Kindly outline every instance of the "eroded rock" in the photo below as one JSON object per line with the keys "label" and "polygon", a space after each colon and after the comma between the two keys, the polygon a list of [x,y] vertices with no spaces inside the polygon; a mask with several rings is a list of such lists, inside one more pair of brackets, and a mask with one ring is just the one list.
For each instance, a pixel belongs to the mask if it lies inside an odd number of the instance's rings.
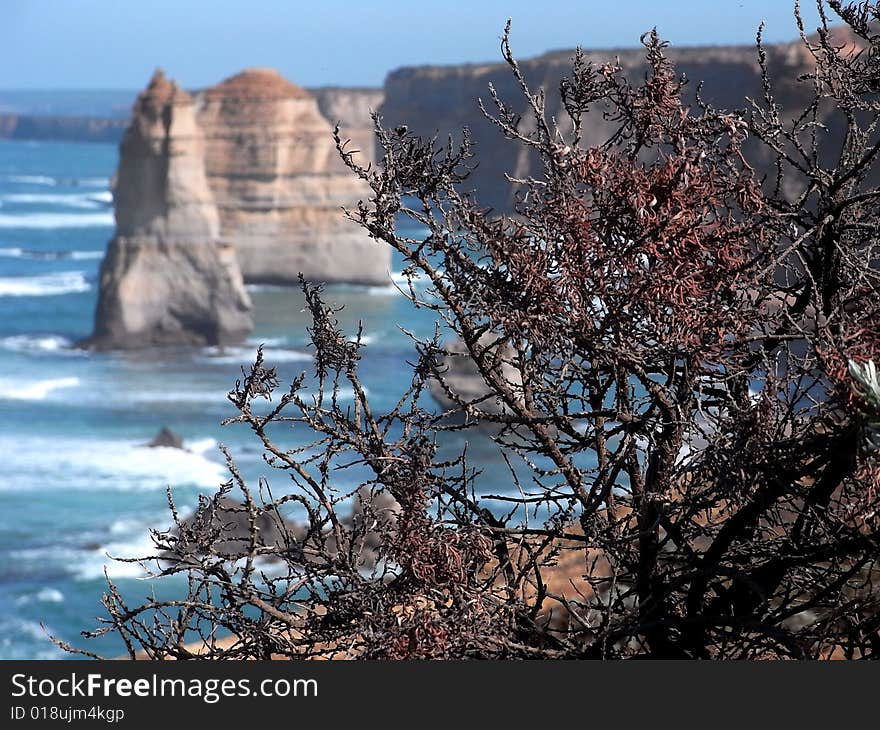
{"label": "eroded rock", "polygon": [[204,144],[192,97],[157,70],[146,90],[137,98],[122,144],[114,192],[116,232],[101,266],[99,295],[93,336],[84,344],[97,349],[148,347],[158,345],[220,345],[241,341],[252,328],[251,305],[232,248],[220,242],[218,212],[204,172]]}

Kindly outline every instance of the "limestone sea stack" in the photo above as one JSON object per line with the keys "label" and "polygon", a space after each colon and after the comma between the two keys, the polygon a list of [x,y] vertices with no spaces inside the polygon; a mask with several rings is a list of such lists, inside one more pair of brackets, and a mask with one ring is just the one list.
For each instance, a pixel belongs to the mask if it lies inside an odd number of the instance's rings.
{"label": "limestone sea stack", "polygon": [[114,191],[116,231],[101,267],[99,296],[93,337],[84,344],[98,349],[160,346],[222,344],[240,341],[252,329],[251,306],[232,247],[220,241],[219,215],[204,170],[204,137],[196,119],[194,99],[157,70],[146,90],[139,95],[121,145]]}
{"label": "limestone sea stack", "polygon": [[[345,217],[343,207],[352,207],[369,194],[368,187],[343,165],[333,140],[331,123],[322,115],[316,97],[269,69],[250,69],[204,91],[188,94],[158,72],[136,102],[121,145],[114,195],[116,233],[103,263],[94,335],[84,344],[96,348],[131,348],[164,345],[221,345],[242,340],[252,327],[251,306],[244,282],[297,285],[300,273],[313,282],[387,284],[391,251]],[[375,91],[323,90],[320,97],[327,110],[356,112],[357,119],[342,123],[361,151],[359,162],[366,165],[373,157],[367,106],[382,99]]]}
{"label": "limestone sea stack", "polygon": [[[333,140],[331,122],[321,114],[316,97],[270,69],[254,68],[234,76],[198,95],[198,121],[205,134],[205,169],[219,213],[221,240],[234,245],[245,281],[257,283],[296,284],[300,272],[313,281],[370,284],[387,284],[391,253],[387,247],[372,240],[362,228],[345,218],[341,207],[351,207],[370,193],[359,179],[343,165]],[[369,146],[364,151],[366,162],[373,155]]]}

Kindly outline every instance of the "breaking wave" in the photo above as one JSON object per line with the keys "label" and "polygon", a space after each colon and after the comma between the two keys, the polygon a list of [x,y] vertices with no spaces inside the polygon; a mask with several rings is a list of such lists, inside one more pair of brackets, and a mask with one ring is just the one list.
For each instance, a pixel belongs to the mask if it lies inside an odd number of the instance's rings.
{"label": "breaking wave", "polygon": [[72,228],[113,227],[115,223],[113,212],[108,210],[103,212],[87,213],[32,213],[16,215],[8,214],[0,214],[0,228],[47,229]]}
{"label": "breaking wave", "polygon": [[[213,347],[204,349],[205,359],[212,363],[246,365],[253,363],[258,345],[219,348]],[[264,347],[263,351],[265,362],[270,365],[274,363],[308,361],[313,361],[313,356],[309,353],[293,349],[286,349],[270,347]]]}
{"label": "breaking wave", "polygon": [[110,183],[110,179],[105,177],[89,177],[83,178],[61,177],[56,177],[44,175],[32,175],[23,174],[19,175],[7,175],[1,179],[5,182],[26,185],[36,185],[54,187],[60,185],[75,187],[79,186],[86,187],[94,187],[107,188]]}
{"label": "breaking wave", "polygon": [[0,348],[9,351],[27,353],[58,353],[84,355],[84,351],[74,349],[72,341],[59,335],[43,334],[26,334],[24,335],[16,335],[0,338]]}
{"label": "breaking wave", "polygon": [[93,210],[105,208],[112,203],[112,193],[106,192],[96,192],[89,193],[55,194],[11,193],[0,195],[0,202],[29,206],[38,205],[48,205]]}
{"label": "breaking wave", "polygon": [[[30,437],[16,438],[10,435],[0,438],[0,453],[4,454],[4,479],[0,484],[0,491],[34,489],[44,493],[53,490],[110,490],[114,491],[163,490],[168,486],[218,487],[226,478],[225,465],[208,457],[216,445],[212,438],[194,442],[189,450],[166,447],[150,448],[145,446],[146,438],[141,442],[103,439]],[[37,484],[33,477],[35,473],[41,474]]]}
{"label": "breaking wave", "polygon": [[63,650],[52,644],[49,636],[56,634],[51,628],[42,626],[34,621],[30,621],[15,617],[0,618],[0,659],[58,659],[66,656]]}
{"label": "breaking wave", "polygon": [[0,277],[0,297],[7,296],[52,296],[90,291],[91,286],[85,276],[84,272],[60,272],[58,273],[34,276],[16,277]]}
{"label": "breaking wave", "polygon": [[49,587],[45,587],[34,593],[29,593],[18,597],[15,602],[18,605],[26,605],[34,603],[60,603],[64,601],[64,596],[62,592],[54,588]]}
{"label": "breaking wave", "polygon": [[80,380],[75,377],[63,377],[27,382],[9,378],[0,378],[0,400],[11,400],[40,401],[45,400],[52,392],[61,389],[74,388],[80,385]]}
{"label": "breaking wave", "polygon": [[72,250],[44,251],[33,249],[25,249],[18,247],[10,247],[6,248],[0,248],[0,257],[46,260],[63,260],[67,259],[76,260],[97,260],[103,258],[104,254],[104,250]]}
{"label": "breaking wave", "polygon": [[31,185],[55,186],[57,183],[54,177],[39,175],[10,175],[3,178],[7,182]]}

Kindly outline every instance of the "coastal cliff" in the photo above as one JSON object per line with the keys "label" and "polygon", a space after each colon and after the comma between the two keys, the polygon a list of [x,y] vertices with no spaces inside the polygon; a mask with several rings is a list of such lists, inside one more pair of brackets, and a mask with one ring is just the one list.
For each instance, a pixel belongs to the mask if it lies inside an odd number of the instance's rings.
{"label": "coastal cliff", "polygon": [[205,170],[219,213],[221,239],[234,246],[245,281],[257,283],[297,284],[299,272],[314,281],[371,284],[387,284],[391,253],[385,245],[374,242],[360,226],[347,220],[340,209],[368,196],[369,190],[343,164],[333,142],[331,124],[320,112],[316,98],[270,69],[250,69],[198,94],[198,122],[205,135]]}
{"label": "coastal cliff", "polygon": [[125,119],[89,117],[24,115],[11,113],[0,114],[0,139],[70,141],[84,142],[119,143],[126,127]]}
{"label": "coastal cliff", "polygon": [[[477,99],[482,99],[490,113],[493,109],[488,85],[493,85],[502,100],[523,117],[522,128],[526,132],[534,123],[526,112],[526,103],[510,68],[504,63],[409,67],[391,72],[386,79],[384,102],[380,110],[386,128],[402,124],[421,135],[459,136],[463,127],[470,128],[478,165],[464,186],[477,191],[477,201],[500,212],[512,211],[516,191],[505,178],[505,173],[519,178],[540,174],[539,160],[525,151],[524,147],[504,138],[499,131],[480,111]],[[699,84],[703,83],[702,98],[717,108],[733,110],[747,107],[747,97],[760,98],[763,90],[755,46],[735,46],[667,48],[667,54],[680,74],[684,74],[689,82],[686,91],[692,103]],[[810,84],[797,81],[799,75],[807,72],[816,64],[800,40],[766,46],[777,103],[792,113],[803,107],[811,93]],[[559,95],[560,80],[570,74],[574,50],[552,52],[519,62],[524,76],[534,91],[541,87],[547,92],[546,115],[555,117],[564,131],[567,120]],[[645,71],[644,48],[587,50],[585,59],[599,65],[618,59],[627,77],[637,83]],[[600,111],[584,117],[583,146],[601,145],[612,133],[612,124],[603,118]],[[773,174],[768,156],[754,143],[745,149],[759,172]],[[827,139],[829,152],[839,141],[833,130],[837,123],[830,111],[826,120],[833,128]],[[847,48],[854,40],[839,29],[835,40]]]}
{"label": "coastal cliff", "polygon": [[116,232],[101,267],[99,299],[96,312],[94,334],[85,345],[96,348],[132,348],[171,344],[220,344],[239,341],[251,330],[250,303],[232,247],[219,242],[219,216],[203,167],[203,135],[197,123],[194,99],[158,71],[135,103],[131,120],[123,139],[114,192]]}

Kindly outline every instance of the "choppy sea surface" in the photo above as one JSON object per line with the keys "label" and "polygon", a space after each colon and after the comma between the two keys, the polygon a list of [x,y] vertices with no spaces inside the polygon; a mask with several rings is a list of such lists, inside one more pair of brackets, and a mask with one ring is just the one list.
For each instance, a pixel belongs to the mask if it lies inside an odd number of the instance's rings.
{"label": "choppy sea surface", "polygon": [[[183,512],[194,509],[199,493],[210,494],[228,477],[217,444],[228,444],[248,479],[267,476],[276,494],[285,488],[283,474],[269,472],[255,439],[244,428],[219,424],[234,411],[224,397],[261,342],[284,381],[312,367],[301,294],[289,288],[252,288],[257,326],[248,344],[222,351],[209,348],[155,352],[92,354],[70,347],[91,332],[100,262],[114,228],[109,182],[117,163],[116,145],[0,141],[0,501],[0,659],[64,657],[46,634],[110,655],[121,654],[124,647],[112,636],[88,642],[78,632],[96,627],[106,569],[130,599],[136,600],[155,588],[136,565],[113,562],[108,556],[136,557],[150,552],[149,528],[166,529],[170,522],[164,490],[170,485]],[[388,287],[329,287],[327,297],[344,308],[338,316],[352,336],[362,321],[365,342],[362,375],[376,408],[390,408],[408,383],[415,348],[398,326],[427,334],[433,330],[432,320],[399,294],[390,271]],[[163,425],[183,435],[188,451],[143,448]],[[474,467],[496,459],[490,443],[478,439],[469,452]],[[503,490],[503,469],[487,469],[485,488]],[[284,436],[287,444],[305,443],[309,435],[292,430]],[[443,448],[458,449],[464,437],[451,435]],[[171,581],[157,588],[162,592],[179,590]]]}

